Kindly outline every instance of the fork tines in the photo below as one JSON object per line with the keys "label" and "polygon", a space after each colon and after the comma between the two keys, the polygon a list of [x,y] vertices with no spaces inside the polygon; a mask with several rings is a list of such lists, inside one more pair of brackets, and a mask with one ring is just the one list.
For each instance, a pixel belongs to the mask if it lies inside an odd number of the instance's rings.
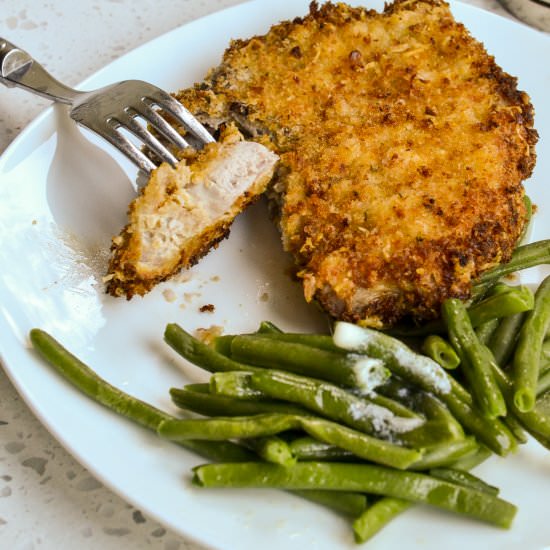
{"label": "fork tines", "polygon": [[170,144],[182,149],[189,147],[189,142],[162,116],[161,112],[168,115],[201,145],[215,141],[210,134],[184,106],[167,93],[153,85],[142,81],[124,81],[102,90],[76,104],[71,113],[73,119],[101,135],[122,152],[142,170],[148,173],[157,166],[150,157],[135,144],[125,133],[132,135],[160,160],[175,165],[177,160],[173,153],[149,130],[148,125]]}

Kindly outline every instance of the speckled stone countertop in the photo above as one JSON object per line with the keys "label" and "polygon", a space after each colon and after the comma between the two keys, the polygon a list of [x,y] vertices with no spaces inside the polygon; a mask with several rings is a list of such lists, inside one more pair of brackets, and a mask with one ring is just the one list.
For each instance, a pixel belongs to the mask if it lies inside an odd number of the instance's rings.
{"label": "speckled stone countertop", "polygon": [[[69,455],[38,421],[14,389],[0,365],[0,550],[65,549],[139,550],[146,549],[180,550],[198,548],[143,514],[107,489]],[[83,0],[76,2],[68,0],[0,0],[0,35],[32,52],[58,78],[70,85],[75,84],[131,49],[188,21],[238,3],[243,0]],[[17,135],[48,103],[19,90],[0,88],[0,154]],[[496,0],[465,0],[470,3],[507,16]],[[267,6],[274,0],[265,0]]]}

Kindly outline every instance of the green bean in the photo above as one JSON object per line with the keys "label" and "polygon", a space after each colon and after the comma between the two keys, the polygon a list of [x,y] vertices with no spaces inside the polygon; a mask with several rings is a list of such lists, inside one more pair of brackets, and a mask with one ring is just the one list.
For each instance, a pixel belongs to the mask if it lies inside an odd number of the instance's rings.
{"label": "green bean", "polygon": [[331,335],[325,334],[311,334],[289,333],[277,335],[272,334],[267,336],[280,341],[294,342],[312,347],[334,352],[336,353],[345,354],[345,350],[337,347],[334,343]]}
{"label": "green bean", "polygon": [[[33,346],[47,362],[51,364],[60,374],[82,392],[95,401],[143,426],[156,431],[157,428],[164,420],[176,419],[153,406],[131,396],[109,384],[47,333],[39,329],[32,329],[29,334]],[[250,460],[253,455],[235,444],[227,441],[217,442],[187,440],[183,446],[200,454],[204,457],[213,460]]]}
{"label": "green bean", "polygon": [[413,448],[425,451],[429,451],[435,446],[455,440],[463,437],[463,431],[461,427],[457,430],[457,422],[450,424],[446,421],[428,420],[417,428],[399,435],[395,437],[395,441],[407,446]]}
{"label": "green bean", "polygon": [[[362,515],[356,518],[353,524],[355,538],[357,542],[365,542],[371,538],[393,519],[405,511],[413,505],[412,502],[398,498],[390,497],[382,497],[365,511]],[[452,468],[467,470],[473,468],[488,458],[492,454],[484,447],[479,447],[475,453],[471,453],[461,458],[453,464]]]}
{"label": "green bean", "polygon": [[424,353],[435,361],[440,365],[447,370],[451,370],[457,368],[460,363],[460,359],[450,344],[439,335],[429,335],[424,340],[421,348]]}
{"label": "green bean", "polygon": [[494,318],[479,325],[475,330],[477,336],[479,341],[484,345],[488,345],[495,331],[499,325],[500,321],[498,318]]}
{"label": "green bean", "polygon": [[541,363],[541,372],[550,369],[550,339],[545,339],[542,346],[541,351],[541,355],[540,359]]}
{"label": "green bean", "polygon": [[221,354],[226,357],[231,358],[231,343],[235,335],[222,335],[215,337],[211,345],[211,346],[216,352]]}
{"label": "green bean", "polygon": [[[173,402],[180,408],[198,413],[207,416],[243,416],[266,413],[306,414],[305,410],[280,401],[250,401],[239,399],[235,399],[209,393],[209,384],[189,384],[182,389],[176,388],[171,388],[170,393]],[[295,462],[293,455],[285,442],[274,436],[270,438],[261,438],[257,440],[249,440],[246,446],[255,451],[257,455],[265,460],[288,465]]]}
{"label": "green bean", "polygon": [[375,535],[392,520],[413,506],[414,502],[393,497],[383,497],[376,501],[373,505],[369,506],[365,512],[354,520],[353,525],[354,536],[357,543],[363,543],[370,539]]}
{"label": "green bean", "polygon": [[256,369],[253,366],[245,365],[223,355],[191,335],[178,325],[174,323],[171,323],[166,326],[164,337],[167,344],[188,361],[210,372],[248,371],[250,372]]}
{"label": "green bean", "polygon": [[442,314],[447,326],[450,340],[461,359],[462,371],[469,383],[471,390],[480,409],[486,417],[493,418],[506,415],[506,404],[501,392],[494,378],[491,365],[494,360],[489,349],[478,341],[465,308],[461,301],[454,299],[446,299],[442,306]]}
{"label": "green bean", "polygon": [[496,283],[497,279],[490,279],[483,282],[478,281],[473,284],[471,290],[470,297],[470,301],[473,305],[484,299],[490,292]]}
{"label": "green bean", "polygon": [[470,319],[471,325],[475,328],[492,319],[504,317],[533,309],[534,303],[534,299],[533,294],[527,286],[510,287],[502,284],[503,290],[492,291],[488,297],[467,309],[467,313]]}
{"label": "green bean", "polygon": [[544,414],[545,416],[550,418],[550,393],[544,392],[537,400],[537,409],[540,414]]}
{"label": "green bean", "polygon": [[474,306],[491,295],[502,292],[507,292],[511,287],[505,284],[501,283],[496,280],[491,280],[484,283],[477,283],[472,286],[472,290],[470,300],[470,306]]}
{"label": "green bean", "polygon": [[34,348],[62,375],[81,391],[96,401],[120,414],[129,418],[145,427],[155,430],[163,420],[170,418],[168,414],[142,401],[123,392],[102,379],[93,371],[48,334],[40,329],[31,329],[30,338]]}
{"label": "green bean", "polygon": [[446,406],[436,397],[429,393],[422,391],[418,391],[414,398],[417,410],[423,413],[425,417],[431,420],[439,421],[447,423],[450,426],[452,426],[451,430],[456,434],[456,438],[461,438],[464,436],[464,432],[460,423],[455,418],[447,406]]}
{"label": "green bean", "polygon": [[298,460],[312,461],[334,461],[345,460],[357,461],[357,457],[349,451],[343,449],[317,440],[309,436],[304,436],[292,440],[289,444],[291,452]]}
{"label": "green bean", "polygon": [[296,458],[293,454],[287,442],[276,436],[268,436],[255,439],[247,439],[245,444],[255,452],[259,457],[268,462],[278,464],[286,467],[293,466],[296,462]]}
{"label": "green bean", "polygon": [[292,493],[324,506],[331,508],[339,514],[352,518],[356,518],[364,512],[368,503],[366,495],[352,492],[340,492],[336,494],[332,491],[316,490],[310,489],[308,490],[298,490],[292,491]]}
{"label": "green bean", "polygon": [[394,497],[435,506],[484,521],[503,528],[509,528],[516,513],[516,506],[497,497],[423,474],[415,472],[406,472],[384,467],[366,464],[324,463],[303,462],[289,468],[284,468],[273,464],[251,463],[240,463],[204,465],[194,468],[194,483],[202,487],[262,487],[296,489],[319,488],[338,491],[340,490],[362,492]]}
{"label": "green bean", "polygon": [[[317,490],[299,490],[290,492],[315,504],[320,504],[338,513],[352,517],[356,517],[362,513],[366,508],[367,502],[366,496],[357,493],[349,492],[340,492]],[[187,449],[193,451],[204,458],[216,462],[236,462],[257,461],[257,456],[251,453],[244,448],[234,443],[227,441],[188,440],[183,444]]]}
{"label": "green bean", "polygon": [[[195,394],[210,395],[210,386],[208,382],[204,383],[195,383],[187,384],[182,388],[173,388],[176,389],[181,389],[186,392],[191,392]],[[186,408],[185,406],[181,408]]]}
{"label": "green bean", "polygon": [[474,453],[466,455],[460,458],[449,466],[455,469],[463,470],[464,471],[468,471],[476,467],[485,461],[492,456],[492,452],[486,447],[481,444],[478,449]]}
{"label": "green bean", "polygon": [[[488,289],[484,296],[481,296],[480,299],[483,300],[491,296],[496,294],[500,294],[508,292],[514,288],[509,285],[495,280],[489,281],[488,285]],[[475,300],[472,302],[472,306],[478,304],[480,300]]]}
{"label": "green bean", "polygon": [[257,332],[260,334],[278,334],[283,333],[283,331],[273,323],[269,321],[263,321],[261,322]]}
{"label": "green bean", "polygon": [[421,418],[420,414],[417,414],[410,408],[396,399],[393,399],[379,393],[369,392],[368,394],[358,393],[359,397],[367,398],[371,402],[376,405],[383,407],[391,411],[394,415],[406,418]]}
{"label": "green bean", "polygon": [[539,377],[537,384],[537,397],[544,393],[549,389],[550,389],[550,371],[546,371],[543,375]]}
{"label": "green bean", "polygon": [[464,432],[462,427],[449,410],[439,399],[428,393],[422,391],[418,391],[415,397],[415,403],[417,408],[428,420],[442,423],[448,426],[449,433],[453,434],[453,439],[460,439],[464,437]]}
{"label": "green bean", "polygon": [[294,333],[288,333],[282,332],[279,328],[276,332],[261,326],[260,326],[260,330],[254,334],[244,335],[226,335],[218,336],[214,341],[214,349],[228,357],[232,356],[231,345],[235,336],[250,336],[266,338],[279,342],[294,344],[300,344],[323,350],[334,352],[342,355],[346,352],[335,345],[330,335],[320,334]]}
{"label": "green bean", "polygon": [[490,296],[495,294],[500,293],[508,292],[512,287],[503,283],[501,283],[496,280],[492,280],[484,283],[477,283],[473,285],[471,294],[470,303],[470,307],[474,306]]}
{"label": "green bean", "polygon": [[546,385],[548,379],[550,375],[550,338],[543,343],[543,345],[540,357],[539,376],[537,387],[537,395],[543,393],[543,389]]}
{"label": "green bean", "polygon": [[286,333],[269,321],[262,321],[258,330],[257,333],[266,336],[285,341],[304,344],[332,351],[342,352],[343,351],[335,346],[330,335],[293,333]]}
{"label": "green bean", "polygon": [[528,439],[527,435],[521,424],[514,415],[512,411],[508,410],[506,416],[502,418],[502,422],[506,425],[518,443],[523,444],[527,443]]}
{"label": "green bean", "polygon": [[473,408],[471,398],[467,401],[453,391],[442,400],[448,407],[451,412],[463,426],[494,452],[500,456],[504,456],[515,449],[518,446],[516,440],[508,427],[503,422],[498,419],[488,419],[480,415],[478,411]]}
{"label": "green bean", "polygon": [[297,416],[274,413],[267,413],[259,415],[239,417],[191,418],[172,420],[160,423],[157,430],[161,437],[175,441],[184,441],[188,439],[201,439],[217,441],[222,440],[255,438],[276,435],[287,430],[296,429],[301,429],[301,421]]}
{"label": "green bean", "polygon": [[499,492],[498,488],[485,482],[476,476],[461,470],[450,468],[434,468],[429,471],[430,475],[440,479],[446,480],[481,492],[495,496],[498,496]]}
{"label": "green bean", "polygon": [[217,396],[224,397],[246,401],[245,396],[249,396],[250,399],[260,402],[270,398],[250,385],[251,373],[240,372],[236,374],[231,372],[221,372],[212,374],[209,385],[211,394]]}
{"label": "green bean", "polygon": [[341,354],[345,354],[345,351],[335,345],[331,336],[324,334],[291,333],[290,333],[265,333],[260,335],[265,338],[269,338],[276,341],[288,343],[293,343],[300,344]]}
{"label": "green bean", "polygon": [[507,263],[499,265],[485,272],[480,278],[480,282],[484,282],[497,280],[505,276],[516,272],[525,269],[539,265],[550,263],[550,240],[542,240],[536,242],[517,247],[512,254],[511,260]]}
{"label": "green bean", "polygon": [[212,394],[217,395],[246,400],[261,400],[268,396],[261,391],[253,387],[250,382],[252,373],[237,371],[225,372],[214,373],[210,379],[210,390]]}
{"label": "green bean", "polygon": [[540,357],[543,342],[550,323],[550,275],[543,280],[536,292],[534,309],[528,314],[519,334],[513,360],[513,368],[514,402],[519,410],[526,412],[532,410],[535,405],[536,395],[536,387],[539,373]]}
{"label": "green bean", "polygon": [[503,282],[496,282],[492,287],[491,289],[490,296],[493,296],[499,294],[505,294],[512,291],[517,291],[518,287],[511,286]]}
{"label": "green bean", "polygon": [[464,437],[464,432],[461,424],[457,421],[448,408],[437,398],[431,394],[423,391],[408,387],[394,378],[379,388],[384,395],[400,400],[410,408],[416,411],[429,421],[424,427],[429,430],[431,426],[440,425],[445,427],[447,436],[446,439],[460,439]]}
{"label": "green bean", "polygon": [[527,314],[524,312],[502,318],[498,326],[492,335],[487,345],[492,352],[495,359],[498,365],[505,367],[513,356],[515,349],[519,333]]}
{"label": "green bean", "polygon": [[420,460],[410,466],[409,470],[425,470],[438,467],[453,465],[457,460],[473,453],[480,447],[473,435],[465,438],[443,443],[429,449]]}
{"label": "green bean", "polygon": [[157,431],[162,437],[175,441],[183,441],[190,439],[227,440],[225,439],[260,437],[278,434],[288,430],[301,429],[313,437],[350,451],[361,458],[400,469],[405,469],[421,457],[420,452],[377,439],[357,431],[324,419],[295,415],[286,415],[273,413],[249,417],[167,420],[160,423]]}
{"label": "green bean", "polygon": [[528,432],[535,437],[535,434],[550,441],[550,411],[547,411],[542,399],[546,394],[542,394],[541,398],[537,399],[535,403],[535,407],[529,411],[521,411],[516,405],[514,399],[513,383],[503,371],[496,365],[494,369],[496,379],[505,397],[512,412],[517,419]]}
{"label": "green bean", "polygon": [[396,402],[401,402],[407,410],[411,410],[425,418],[430,419],[453,418],[449,414],[448,409],[435,397],[429,393],[406,384],[400,379],[394,376],[383,385],[378,388],[380,394]]}
{"label": "green bean", "polygon": [[[456,440],[435,445],[425,452],[425,455],[406,469],[411,470],[418,471],[427,470],[433,468],[452,465],[458,459],[475,452],[480,447],[473,436],[462,439]],[[358,458],[350,452],[335,446],[318,441],[308,436],[304,436],[291,441],[289,445],[292,453],[299,461],[333,461],[358,462]]]}
{"label": "green bean", "polygon": [[[306,414],[305,409],[293,405],[285,402],[273,400],[249,400],[232,398],[222,395],[209,393],[209,384],[194,384],[183,387],[183,389],[177,388],[171,388],[170,393],[172,400],[177,407],[188,410],[207,416],[245,416],[266,413]],[[204,387],[199,392],[197,386]]]}
{"label": "green bean", "polygon": [[526,221],[524,227],[520,236],[518,240],[518,245],[527,244],[525,241],[527,240],[529,229],[532,223],[533,207],[531,199],[526,195],[524,195],[524,201],[526,213]]}
{"label": "green bean", "polygon": [[319,349],[303,344],[281,341],[256,335],[243,335],[234,337],[231,346],[232,356],[237,360],[252,364],[258,367],[279,369],[332,382],[338,385],[370,391],[389,377],[389,372],[380,361],[370,358]]}
{"label": "green bean", "polygon": [[454,417],[469,431],[494,452],[499,455],[503,456],[516,449],[517,445],[516,439],[508,426],[499,418],[491,419],[483,417],[475,407],[473,399],[470,393],[462,386],[457,381],[453,379],[452,384],[452,391],[448,394],[440,396],[441,401],[446,405]]}
{"label": "green bean", "polygon": [[[530,415],[534,413],[537,415],[537,419],[540,427],[542,421],[546,425],[550,416],[550,392],[547,391],[539,396],[537,398],[535,410],[524,414]],[[550,437],[548,434],[548,430],[544,430],[537,431],[533,429],[530,431],[530,435],[542,445],[548,449],[550,449]],[[534,428],[537,426],[533,425]]]}

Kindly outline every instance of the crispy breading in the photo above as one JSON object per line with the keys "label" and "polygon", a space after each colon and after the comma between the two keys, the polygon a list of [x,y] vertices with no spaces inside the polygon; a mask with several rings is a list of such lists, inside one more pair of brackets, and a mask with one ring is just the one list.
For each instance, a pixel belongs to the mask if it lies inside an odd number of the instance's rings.
{"label": "crispy breading", "polygon": [[333,317],[373,326],[388,325],[407,315],[420,319],[438,316],[441,302],[448,297],[468,298],[472,283],[484,270],[509,259],[526,221],[522,180],[530,175],[534,165],[537,134],[533,127],[533,109],[527,94],[517,90],[517,80],[503,71],[475,38],[451,14],[448,4],[441,0],[396,0],[381,12],[339,4],[312,2],[309,15],[276,25],[265,35],[231,42],[220,66],[211,71],[204,83],[180,92],[177,97],[205,122],[215,126],[225,120],[234,119],[249,136],[268,144],[281,158],[270,196],[275,204],[284,247],[294,255],[307,300],[316,299]]}
{"label": "crispy breading", "polygon": [[202,151],[183,152],[184,156],[175,168],[165,163],[153,172],[146,185],[129,207],[129,221],[121,234],[113,239],[112,255],[106,280],[108,292],[114,296],[126,296],[129,300],[134,294],[145,295],[159,282],[165,280],[184,268],[190,267],[228,235],[230,226],[236,216],[264,191],[273,174],[277,156],[258,143],[243,141],[240,133],[234,128],[227,127],[218,142],[207,145]]}

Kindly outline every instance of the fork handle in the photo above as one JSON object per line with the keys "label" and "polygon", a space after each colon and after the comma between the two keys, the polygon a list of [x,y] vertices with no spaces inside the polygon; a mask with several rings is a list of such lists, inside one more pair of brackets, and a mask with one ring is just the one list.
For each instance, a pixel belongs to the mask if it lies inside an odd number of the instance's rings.
{"label": "fork handle", "polygon": [[8,41],[0,37],[0,82],[9,87],[19,87],[48,99],[68,104],[72,104],[77,97],[82,93],[59,82],[54,78],[35,60],[27,53]]}

